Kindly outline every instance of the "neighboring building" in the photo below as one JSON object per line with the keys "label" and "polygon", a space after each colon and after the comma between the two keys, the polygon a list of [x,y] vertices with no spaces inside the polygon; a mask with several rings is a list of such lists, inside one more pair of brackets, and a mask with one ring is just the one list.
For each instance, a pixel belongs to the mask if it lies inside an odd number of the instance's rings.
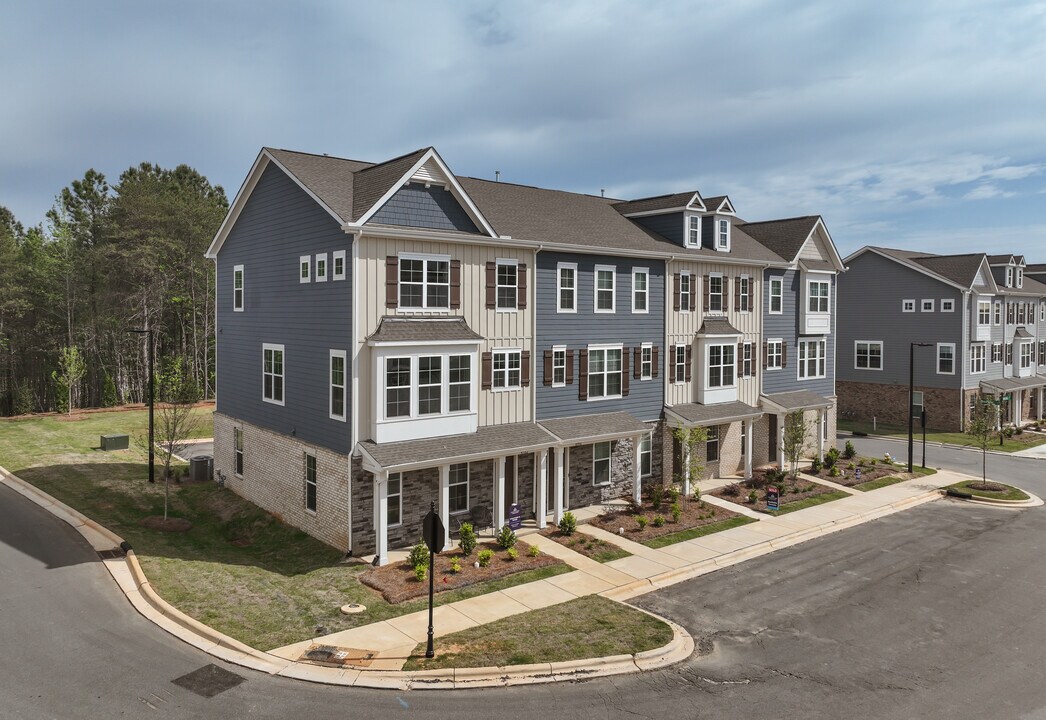
{"label": "neighboring building", "polygon": [[[626,201],[455,176],[432,147],[379,164],[263,148],[208,253],[217,263],[217,368],[219,387],[215,417],[215,469],[231,489],[330,545],[386,562],[388,549],[416,542],[424,514],[434,502],[450,532],[477,507],[489,508],[495,527],[503,525],[513,505],[542,527],[565,511],[640,493],[644,484],[691,480],[680,475],[683,449],[673,444],[673,427],[709,427],[705,474],[743,475],[778,455],[778,416],[795,408],[821,412],[834,429],[834,276],[843,268],[820,218],[744,224],[726,197],[704,199],[696,192]],[[813,368],[786,382],[770,378],[777,370],[762,327],[772,321],[784,356]],[[772,309],[768,289],[777,277],[788,278],[780,290],[782,314]]]}
{"label": "neighboring building", "polygon": [[970,406],[983,393],[1000,399],[1003,423],[1019,424],[1023,418],[1041,417],[1042,393],[1046,376],[1038,373],[1046,361],[1046,285],[1033,278],[1021,256],[972,254],[941,255],[867,246],[845,259],[848,270],[841,280],[838,389],[840,410],[844,418],[902,426],[908,423],[909,363],[912,343],[928,343],[914,349],[915,414],[925,410],[928,428],[961,431],[968,420]]}

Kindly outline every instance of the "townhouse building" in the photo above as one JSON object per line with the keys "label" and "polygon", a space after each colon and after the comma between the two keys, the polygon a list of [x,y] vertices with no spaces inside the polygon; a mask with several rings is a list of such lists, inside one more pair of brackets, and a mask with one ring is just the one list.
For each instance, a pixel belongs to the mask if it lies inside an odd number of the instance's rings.
{"label": "townhouse building", "polygon": [[[207,253],[217,265],[217,402],[215,416],[215,470],[236,493],[333,546],[386,563],[389,549],[416,542],[423,517],[434,502],[450,534],[478,508],[486,508],[495,528],[516,511],[541,528],[568,510],[640,495],[645,485],[689,481],[673,427],[707,427],[706,475],[750,474],[753,466],[779,458],[782,413],[802,408],[817,413],[834,429],[834,344],[834,277],[843,267],[820,218],[746,225],[725,196],[703,199],[698,191],[627,201],[456,176],[432,147],[376,164],[264,147]],[[792,359],[800,369],[788,380],[766,380]],[[774,345],[763,337],[767,317],[781,327]],[[824,295],[814,277],[829,278]]]}
{"label": "townhouse building", "polygon": [[990,395],[1000,403],[1002,424],[1016,424],[1042,416],[1043,389],[1046,381],[1046,284],[1034,278],[1022,256],[973,254],[941,255],[877,247],[864,247],[845,260],[848,270],[841,280],[838,389],[840,410],[845,418],[902,426],[908,423],[908,385],[910,366],[914,375],[914,414],[925,412],[929,429],[964,430],[972,405],[980,395]]}

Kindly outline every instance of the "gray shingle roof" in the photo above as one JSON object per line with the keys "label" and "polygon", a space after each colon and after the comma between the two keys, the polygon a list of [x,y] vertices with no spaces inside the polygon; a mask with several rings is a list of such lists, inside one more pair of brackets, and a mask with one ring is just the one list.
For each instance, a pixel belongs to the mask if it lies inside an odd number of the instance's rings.
{"label": "gray shingle roof", "polygon": [[464,462],[506,455],[537,451],[554,445],[556,440],[536,423],[526,422],[482,427],[475,433],[461,435],[379,444],[367,439],[359,444],[384,470],[393,470],[435,466],[451,462]]}
{"label": "gray shingle roof", "polygon": [[761,401],[768,401],[778,407],[783,408],[785,412],[790,412],[831,406],[831,400],[811,391],[803,390],[761,396]]}
{"label": "gray shingle roof", "polygon": [[697,190],[679,193],[675,193],[614,203],[614,208],[623,215],[627,214],[660,210],[665,210],[686,207],[694,196],[698,195]]}
{"label": "gray shingle roof", "polygon": [[[724,196],[715,196],[704,198],[704,202],[708,211],[711,212],[715,212],[723,203],[723,202],[728,200],[728,196],[722,195]],[[732,210],[727,210],[723,212],[732,212]]]}
{"label": "gray shingle roof", "polygon": [[944,279],[948,280],[965,288],[972,286],[985,255],[981,253],[954,255],[938,255],[929,253],[882,247],[872,247],[875,251],[901,261],[917,265]]}
{"label": "gray shingle roof", "polygon": [[740,331],[733,327],[726,317],[706,316],[697,334],[698,335],[741,335]]}
{"label": "gray shingle roof", "polygon": [[1046,385],[1046,375],[1040,374],[1025,378],[1002,378],[990,380],[985,380],[980,382],[980,388],[984,391],[990,394],[995,394],[998,392],[1008,392],[1013,390],[1031,388]]}
{"label": "gray shingle roof", "polygon": [[567,442],[599,441],[633,436],[649,432],[649,427],[628,412],[614,412],[540,421],[540,425],[560,439]]}
{"label": "gray shingle roof", "polygon": [[1024,327],[1018,327],[1015,332],[1014,337],[1020,339],[1024,340],[1028,339],[1032,339],[1035,337]]}
{"label": "gray shingle roof", "polygon": [[371,166],[371,163],[273,148],[265,148],[273,157],[307,187],[325,204],[329,207],[346,223],[353,220],[353,208],[354,174]]}
{"label": "gray shingle roof", "polygon": [[703,426],[728,423],[746,419],[756,418],[763,415],[763,411],[739,401],[735,402],[708,405],[693,403],[675,405],[668,409],[673,413],[692,425]]}
{"label": "gray shingle roof", "polygon": [[819,216],[805,216],[794,218],[768,221],[741,223],[737,226],[754,239],[781,257],[789,261],[794,260],[817,223]]}
{"label": "gray shingle roof", "polygon": [[409,342],[423,343],[468,340],[482,341],[484,337],[470,329],[464,318],[429,318],[423,319],[389,316],[383,316],[377,329],[367,340],[372,343]]}
{"label": "gray shingle roof", "polygon": [[1008,264],[1015,257],[1011,254],[1000,254],[998,255],[989,255],[987,256],[989,264],[995,265],[998,264]]}
{"label": "gray shingle roof", "polygon": [[410,153],[359,171],[355,175],[355,185],[353,201],[353,221],[357,220],[379,200],[430,148],[423,148]]}

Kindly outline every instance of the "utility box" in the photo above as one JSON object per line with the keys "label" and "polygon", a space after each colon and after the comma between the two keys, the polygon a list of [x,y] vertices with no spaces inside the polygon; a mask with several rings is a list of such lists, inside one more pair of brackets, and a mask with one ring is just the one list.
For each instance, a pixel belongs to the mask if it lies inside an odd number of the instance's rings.
{"label": "utility box", "polygon": [[101,436],[100,446],[103,451],[108,451],[128,449],[129,445],[129,439],[127,434],[109,434]]}
{"label": "utility box", "polygon": [[190,463],[190,482],[205,482],[211,480],[213,469],[213,456],[202,455],[191,458]]}

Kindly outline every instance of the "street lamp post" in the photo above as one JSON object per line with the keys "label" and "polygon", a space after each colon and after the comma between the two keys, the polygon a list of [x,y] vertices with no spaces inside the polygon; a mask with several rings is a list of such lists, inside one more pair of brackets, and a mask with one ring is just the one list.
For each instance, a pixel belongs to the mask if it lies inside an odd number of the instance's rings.
{"label": "street lamp post", "polygon": [[931,343],[921,343],[911,342],[910,347],[909,398],[907,411],[908,417],[908,452],[907,473],[913,473],[914,434],[914,419],[913,412],[914,390],[914,353],[915,347],[930,347]]}
{"label": "street lamp post", "polygon": [[149,415],[149,446],[148,450],[149,462],[149,483],[155,483],[155,461],[154,422],[154,393],[155,389],[154,374],[154,336],[151,328],[147,329],[132,329],[127,331],[131,333],[148,335],[147,352],[147,361],[149,366],[148,379],[149,389],[148,393]]}

